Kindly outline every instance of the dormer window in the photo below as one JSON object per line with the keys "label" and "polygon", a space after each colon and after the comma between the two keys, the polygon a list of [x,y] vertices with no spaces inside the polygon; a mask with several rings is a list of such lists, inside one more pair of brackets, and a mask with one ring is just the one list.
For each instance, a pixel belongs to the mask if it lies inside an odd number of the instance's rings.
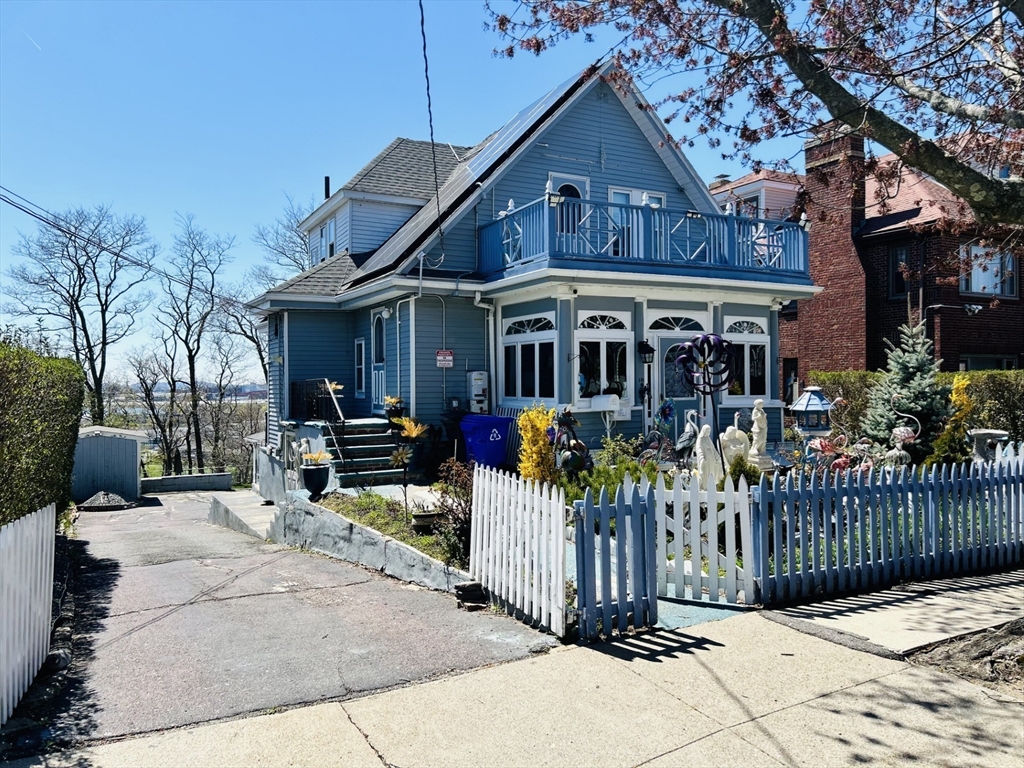
{"label": "dormer window", "polygon": [[320,227],[320,262],[335,255],[335,221],[333,217]]}

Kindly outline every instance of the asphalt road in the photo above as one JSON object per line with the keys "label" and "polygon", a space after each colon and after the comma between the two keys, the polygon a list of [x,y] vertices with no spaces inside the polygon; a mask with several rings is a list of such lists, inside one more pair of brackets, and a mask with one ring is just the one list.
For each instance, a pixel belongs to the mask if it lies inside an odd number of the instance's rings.
{"label": "asphalt road", "polygon": [[553,645],[554,641],[508,618],[488,612],[468,613],[457,610],[453,597],[402,583],[346,563],[266,543],[207,523],[208,499],[204,494],[169,494],[158,497],[152,505],[125,511],[82,513],[77,526],[80,541],[77,610],[79,617],[70,685],[52,721],[52,738],[62,744],[135,734],[316,701],[345,698],[523,657]]}

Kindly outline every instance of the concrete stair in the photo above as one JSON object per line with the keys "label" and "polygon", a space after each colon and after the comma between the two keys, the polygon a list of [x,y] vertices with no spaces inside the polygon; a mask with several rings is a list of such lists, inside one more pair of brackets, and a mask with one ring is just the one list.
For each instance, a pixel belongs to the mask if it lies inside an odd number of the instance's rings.
{"label": "concrete stair", "polygon": [[[403,469],[391,467],[390,458],[396,447],[387,419],[361,419],[348,422],[344,425],[326,425],[322,428],[327,450],[331,455],[336,479],[339,487],[364,487],[385,484],[401,483],[403,479]],[[411,483],[420,476],[417,472],[410,471],[408,478]]]}

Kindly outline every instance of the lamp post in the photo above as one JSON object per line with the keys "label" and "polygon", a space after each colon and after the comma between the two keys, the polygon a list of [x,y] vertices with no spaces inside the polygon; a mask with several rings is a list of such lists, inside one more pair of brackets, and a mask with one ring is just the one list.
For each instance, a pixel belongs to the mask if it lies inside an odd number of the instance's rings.
{"label": "lamp post", "polygon": [[638,394],[641,402],[645,407],[646,421],[648,426],[650,425],[653,417],[652,411],[651,368],[655,355],[655,349],[646,339],[637,343],[637,351],[640,357],[641,361],[646,367],[646,373],[645,382],[641,387]]}

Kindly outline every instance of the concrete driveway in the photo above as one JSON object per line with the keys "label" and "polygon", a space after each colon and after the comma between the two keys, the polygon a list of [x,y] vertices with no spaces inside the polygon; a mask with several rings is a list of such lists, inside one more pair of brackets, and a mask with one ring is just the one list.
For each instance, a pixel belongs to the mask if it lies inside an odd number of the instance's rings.
{"label": "concrete driveway", "polygon": [[457,610],[453,597],[407,585],[341,562],[266,543],[205,522],[210,502],[204,493],[159,495],[147,506],[126,511],[82,513],[77,526],[80,552],[77,582],[79,624],[71,680],[53,723],[53,740],[66,744],[147,732],[311,702],[341,699],[519,658],[550,648],[554,641],[506,617],[487,612],[470,614]]}

